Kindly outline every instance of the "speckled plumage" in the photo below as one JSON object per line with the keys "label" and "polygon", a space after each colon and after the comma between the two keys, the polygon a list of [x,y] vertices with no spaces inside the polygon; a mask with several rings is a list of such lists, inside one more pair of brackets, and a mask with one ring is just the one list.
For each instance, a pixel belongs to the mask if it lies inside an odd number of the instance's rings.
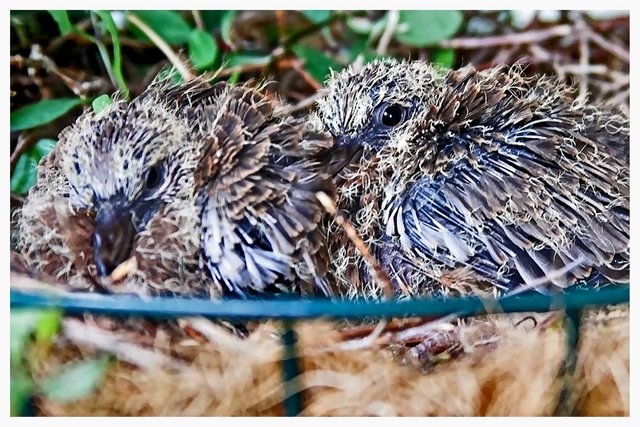
{"label": "speckled plumage", "polygon": [[[227,292],[238,294],[283,291],[326,291],[326,260],[317,226],[324,211],[314,196],[317,191],[333,192],[331,180],[305,158],[307,147],[327,145],[327,134],[310,132],[303,120],[286,115],[279,102],[263,94],[259,87],[210,84],[198,80],[177,86],[157,82],[131,102],[116,100],[98,115],[87,112],[60,134],[59,143],[39,167],[38,184],[31,190],[17,220],[18,252],[30,268],[81,288],[102,287],[111,292],[131,292],[141,294],[174,294],[218,296]],[[132,257],[138,267],[124,279],[114,282],[109,275],[120,262]]]}
{"label": "speckled plumage", "polygon": [[[338,207],[347,215],[390,275],[399,294],[455,294],[477,292],[500,294],[519,285],[535,286],[539,290],[568,287],[579,279],[626,280],[629,267],[629,119],[612,108],[574,100],[572,89],[548,77],[526,78],[517,67],[503,67],[479,72],[470,67],[453,71],[439,70],[421,61],[405,62],[386,60],[370,63],[358,72],[350,69],[332,76],[311,122],[330,131],[337,141],[324,161],[338,181]],[[379,287],[371,282],[366,263],[334,223],[326,231],[332,243],[330,269],[342,289],[349,294],[379,296]]]}

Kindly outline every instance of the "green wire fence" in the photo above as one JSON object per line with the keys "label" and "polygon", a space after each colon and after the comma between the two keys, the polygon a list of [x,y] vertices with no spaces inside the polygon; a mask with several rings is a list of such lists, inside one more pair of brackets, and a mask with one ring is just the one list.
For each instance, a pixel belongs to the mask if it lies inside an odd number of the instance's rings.
{"label": "green wire fence", "polygon": [[[470,297],[443,299],[415,299],[400,301],[334,301],[322,299],[233,300],[229,299],[217,301],[201,299],[170,297],[147,298],[81,293],[64,295],[39,291],[11,290],[10,299],[11,307],[58,308],[69,314],[76,314],[88,312],[116,316],[136,316],[160,319],[193,316],[233,320],[262,319],[279,319],[283,321],[283,333],[280,338],[285,349],[282,367],[285,390],[284,406],[286,415],[293,416],[301,413],[303,404],[301,391],[297,381],[301,371],[297,357],[297,336],[294,328],[296,320],[317,318],[348,319],[410,317],[437,317],[455,314],[460,317],[494,313],[565,311],[566,319],[568,354],[565,361],[564,374],[567,379],[575,368],[577,347],[582,310],[591,307],[628,303],[630,293],[628,284],[613,284],[595,289],[585,289],[575,288],[566,292],[547,295],[532,292],[496,299]],[[566,386],[556,413],[567,416],[572,412],[567,402],[568,391]]]}

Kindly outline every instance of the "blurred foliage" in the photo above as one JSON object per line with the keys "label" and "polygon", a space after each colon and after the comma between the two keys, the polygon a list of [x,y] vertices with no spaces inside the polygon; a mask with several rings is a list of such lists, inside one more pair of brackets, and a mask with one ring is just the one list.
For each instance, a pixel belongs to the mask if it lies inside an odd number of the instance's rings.
{"label": "blurred foliage", "polygon": [[94,389],[101,381],[107,368],[108,359],[104,357],[72,362],[56,370],[45,377],[35,377],[30,370],[30,365],[44,359],[46,354],[51,350],[52,343],[59,330],[62,317],[61,311],[55,310],[20,309],[11,311],[10,318],[10,412],[12,416],[23,414],[28,411],[29,402],[35,396],[42,395],[51,400],[61,402],[67,402],[84,397]]}
{"label": "blurred foliage", "polygon": [[[427,60],[446,68],[456,68],[470,63],[480,69],[521,61],[528,73],[554,73],[567,80],[586,79],[590,90],[601,100],[611,96],[628,105],[628,59],[604,45],[591,43],[588,60],[600,67],[582,70],[578,34],[542,39],[536,43],[505,43],[499,46],[465,45],[465,40],[501,36],[507,38],[520,32],[545,30],[566,24],[583,27],[625,50],[629,43],[629,18],[612,14],[599,21],[594,14],[568,11],[533,12],[436,10],[382,11],[342,11],[320,10],[288,11],[237,11],[233,10],[187,11],[162,10],[112,11],[50,10],[50,11],[11,11],[11,189],[17,201],[35,183],[37,162],[47,153],[60,130],[71,123],[81,111],[80,106],[100,111],[109,103],[108,96],[117,91],[125,98],[137,97],[157,76],[169,76],[176,82],[183,81],[179,71],[182,65],[193,74],[208,73],[213,81],[226,80],[233,84],[253,79],[274,81],[268,88],[277,92],[286,102],[300,103],[306,108],[313,103],[307,102],[321,86],[331,70],[337,71],[349,65],[358,67],[376,58],[390,56]],[[154,33],[155,38],[137,24],[137,20]],[[447,44],[452,39],[458,39],[458,44]]]}
{"label": "blurred foliage", "polygon": [[[163,76],[181,82],[185,73],[210,75],[212,81],[225,80],[233,84],[251,80],[275,82],[268,87],[288,102],[301,104],[300,111],[313,104],[309,101],[332,70],[338,71],[348,66],[358,67],[377,58],[389,56],[427,60],[446,68],[456,68],[470,63],[481,70],[499,64],[521,63],[529,74],[552,73],[567,81],[580,81],[582,91],[589,90],[597,101],[610,100],[628,109],[629,89],[629,18],[623,14],[570,11],[470,11],[444,10],[354,11],[311,10],[295,11],[238,11],[234,10],[184,11],[161,10],[115,11],[50,10],[46,11],[11,11],[11,187],[14,205],[36,181],[36,164],[46,153],[62,128],[71,124],[81,112],[80,105],[100,112],[108,103],[107,97],[117,91],[125,99],[137,96],[156,78]],[[527,42],[510,37],[557,29],[572,25],[571,30]],[[483,38],[494,39],[493,44],[483,45]],[[586,50],[581,40],[588,40]]]}
{"label": "blurred foliage", "polygon": [[435,10],[433,11],[400,11],[399,21],[401,25],[402,30],[398,31],[397,36],[398,40],[409,46],[417,47],[428,46],[449,38],[459,30],[463,23],[463,13],[459,11],[449,10]]}
{"label": "blurred foliage", "polygon": [[[171,75],[177,83],[181,78],[166,52],[166,48],[175,52],[192,73],[209,73],[213,80],[225,80],[236,83],[254,79],[275,81],[270,87],[287,101],[294,103],[307,99],[317,91],[331,70],[337,71],[349,65],[359,66],[379,57],[389,56],[425,59],[447,68],[455,68],[472,62],[477,68],[486,68],[497,63],[512,63],[520,59],[529,60],[531,72],[559,72],[557,61],[576,62],[577,45],[571,40],[556,40],[533,53],[527,51],[528,45],[481,49],[449,48],[446,42],[453,38],[507,35],[524,30],[537,30],[577,21],[568,11],[558,11],[556,22],[546,22],[532,12],[522,29],[523,14],[504,11],[412,10],[394,11],[342,11],[320,10],[288,11],[237,11],[233,10],[185,11],[160,10],[112,11],[51,10],[47,11],[11,11],[11,130],[12,172],[21,175],[12,178],[12,182],[35,183],[35,175],[25,179],[23,169],[37,157],[23,145],[16,153],[19,136],[27,130],[29,146],[44,138],[54,139],[61,129],[72,122],[80,111],[76,106],[91,104],[98,97],[119,91],[125,99],[136,96],[160,74]],[[614,17],[598,22],[588,13],[578,16],[593,25],[595,32],[605,31],[623,45],[628,44],[628,17]],[[133,15],[158,36],[151,37],[131,19]],[[29,185],[16,185],[17,193],[24,194]],[[628,69],[628,64],[613,64],[613,68]]]}
{"label": "blurred foliage", "polygon": [[12,192],[19,194],[26,194],[31,186],[35,185],[37,174],[37,167],[41,159],[47,155],[52,150],[56,143],[54,139],[41,139],[22,153],[17,162],[11,176],[10,187]]}
{"label": "blurred foliage", "polygon": [[[138,95],[158,74],[171,75],[177,83],[182,80],[157,41],[129,18],[134,14],[195,73],[219,73],[215,80],[224,79],[234,83],[254,78],[275,80],[280,93],[287,101],[298,102],[312,95],[320,86],[331,70],[339,70],[352,63],[365,63],[379,56],[414,56],[412,49],[431,45],[455,34],[463,27],[463,13],[459,11],[402,11],[392,28],[388,12],[311,10],[301,11],[151,11],[83,11],[51,10],[47,11],[11,11],[11,90],[12,172],[11,189],[16,195],[25,194],[36,179],[36,166],[59,131],[76,117],[80,110],[74,107],[91,104],[96,112],[108,104],[105,96],[119,90],[124,98]],[[455,51],[435,49],[433,60],[444,66],[454,66]],[[376,45],[384,30],[393,30],[389,46],[382,48]],[[35,129],[27,145],[17,143],[22,131]]]}

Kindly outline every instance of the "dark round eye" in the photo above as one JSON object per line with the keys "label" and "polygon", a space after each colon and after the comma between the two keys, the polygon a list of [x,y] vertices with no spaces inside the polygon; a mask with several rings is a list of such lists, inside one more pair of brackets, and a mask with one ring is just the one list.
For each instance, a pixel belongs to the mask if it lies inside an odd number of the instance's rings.
{"label": "dark round eye", "polygon": [[396,126],[400,124],[404,121],[406,112],[406,108],[396,104],[384,104],[379,107],[377,114],[377,122],[387,127],[392,127]]}
{"label": "dark round eye", "polygon": [[145,187],[150,190],[157,188],[160,184],[161,180],[161,169],[159,165],[156,165],[149,168],[146,177]]}

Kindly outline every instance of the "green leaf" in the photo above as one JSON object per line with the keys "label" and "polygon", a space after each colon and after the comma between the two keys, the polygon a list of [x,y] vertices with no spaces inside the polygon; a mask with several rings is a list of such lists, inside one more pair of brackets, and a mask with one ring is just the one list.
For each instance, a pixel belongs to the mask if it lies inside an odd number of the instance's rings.
{"label": "green leaf", "polygon": [[228,45],[232,45],[231,36],[231,27],[237,13],[238,12],[234,10],[230,10],[225,13],[222,19],[221,28],[221,36],[224,42]]}
{"label": "green leaf", "polygon": [[432,45],[448,38],[455,34],[460,28],[463,22],[463,15],[461,11],[453,10],[401,10],[399,20],[400,24],[396,33],[396,38],[401,42],[409,46],[418,47]]}
{"label": "green leaf", "polygon": [[57,333],[61,324],[62,316],[62,312],[58,310],[44,310],[41,314],[37,322],[35,331],[36,341],[41,342],[50,342]]}
{"label": "green leaf", "polygon": [[241,74],[239,71],[236,71],[232,73],[227,80],[227,83],[233,86],[238,82]]}
{"label": "green leaf", "polygon": [[212,31],[219,29],[221,25],[223,18],[227,11],[219,10],[202,10],[200,12],[204,25],[207,30]]}
{"label": "green leaf", "polygon": [[42,158],[49,154],[51,150],[55,147],[57,141],[52,139],[45,138],[41,139],[32,146],[31,149],[26,152],[33,158],[39,162],[41,158]]}
{"label": "green leaf", "polygon": [[70,363],[60,368],[56,373],[44,380],[40,386],[42,393],[49,399],[61,402],[68,402],[85,397],[93,391],[101,382],[108,366],[108,360],[105,356],[101,358]]}
{"label": "green leaf", "polygon": [[113,47],[113,60],[112,71],[119,88],[124,94],[126,99],[128,97],[129,91],[123,76],[121,60],[121,50],[119,38],[119,32],[110,11],[96,11],[95,13],[100,17],[111,36]]}
{"label": "green leaf", "polygon": [[76,98],[61,98],[57,99],[45,99],[21,108],[10,113],[10,130],[13,131],[28,129],[36,127],[50,122],[62,116],[75,107],[81,104],[83,100]]}
{"label": "green leaf", "polygon": [[270,55],[266,55],[247,53],[231,53],[226,56],[225,67],[230,68],[237,66],[246,65],[250,64],[253,65],[268,65],[272,58]]}
{"label": "green leaf", "polygon": [[[163,10],[137,10],[134,13],[165,41],[171,44],[182,44],[188,42],[191,34],[192,29],[184,19],[181,14],[175,11]],[[148,40],[147,37],[139,33],[141,38]]]}
{"label": "green leaf", "polygon": [[26,194],[31,187],[36,183],[37,171],[37,166],[30,157],[23,154],[16,163],[10,181],[10,186],[11,192],[18,194]]}
{"label": "green leaf", "polygon": [[12,309],[10,313],[10,356],[11,364],[19,364],[22,357],[22,352],[24,347],[32,332],[35,330],[40,314],[39,310],[27,309],[14,310]]}
{"label": "green leaf", "polygon": [[61,35],[65,35],[73,31],[74,27],[69,18],[68,12],[65,10],[49,10],[49,12],[58,25]]}
{"label": "green leaf", "polygon": [[367,18],[363,17],[349,17],[346,22],[350,30],[358,34],[366,35],[370,33],[374,25],[372,21]]}
{"label": "green leaf", "polygon": [[328,20],[331,15],[331,10],[302,10],[301,13],[308,19],[315,24],[318,24]]}
{"label": "green leaf", "polygon": [[49,139],[41,139],[21,155],[15,165],[10,182],[10,188],[12,192],[19,194],[26,194],[31,187],[36,183],[37,177],[37,167],[41,159],[48,154],[55,145],[57,141]]}
{"label": "green leaf", "polygon": [[11,368],[10,383],[10,416],[18,416],[23,415],[24,410],[27,403],[32,394],[34,388],[34,384],[32,380],[22,367],[12,366]]}
{"label": "green leaf", "polygon": [[92,103],[92,107],[94,111],[95,114],[98,115],[106,108],[111,104],[112,100],[110,96],[106,94],[103,94],[94,99]]}
{"label": "green leaf", "polygon": [[350,17],[346,22],[349,29],[357,34],[364,35],[368,35],[370,39],[374,38],[382,33],[387,24],[388,15],[384,14],[383,16],[376,21],[371,21],[370,19],[363,17]]}
{"label": "green leaf", "polygon": [[296,54],[299,57],[305,61],[305,68],[314,79],[323,84],[331,69],[338,71],[344,67],[327,55],[322,51],[301,45],[293,46],[293,50]]}
{"label": "green leaf", "polygon": [[431,56],[431,62],[434,63],[439,64],[446,68],[452,68],[453,64],[455,60],[455,49],[435,49]]}
{"label": "green leaf", "polygon": [[[19,364],[26,344],[32,333],[36,330],[36,335],[40,334],[45,339],[51,330],[54,323],[58,325],[61,314],[56,310],[17,309],[12,309],[10,313],[10,356],[12,364]],[[40,327],[40,332],[37,331]]]}
{"label": "green leaf", "polygon": [[171,83],[171,85],[177,85],[185,82],[181,75],[173,65],[165,67],[156,75],[155,80],[160,81],[164,81],[169,80]]}
{"label": "green leaf", "polygon": [[216,58],[218,53],[218,48],[216,43],[212,36],[208,33],[197,29],[192,31],[189,41],[189,57],[194,66],[198,70],[202,70],[207,68],[212,65]]}

